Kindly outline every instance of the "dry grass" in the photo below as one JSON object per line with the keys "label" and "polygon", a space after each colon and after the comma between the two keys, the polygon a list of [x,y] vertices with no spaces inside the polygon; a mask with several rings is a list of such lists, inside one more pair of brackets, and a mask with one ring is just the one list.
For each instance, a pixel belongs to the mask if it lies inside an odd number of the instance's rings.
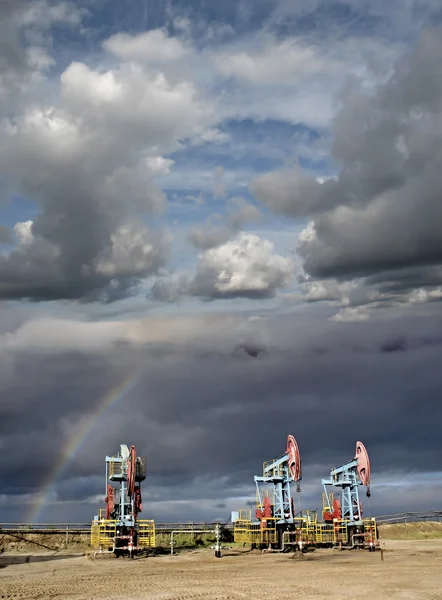
{"label": "dry grass", "polygon": [[67,550],[78,552],[82,552],[88,548],[90,540],[90,535],[69,533],[67,540],[65,534],[61,534],[23,533],[14,535],[10,535],[6,533],[2,535],[0,531],[1,542],[0,551],[11,552],[28,552],[51,551],[57,552]]}
{"label": "dry grass", "polygon": [[442,538],[442,522],[430,521],[426,521],[424,522],[414,522],[390,524],[379,525],[379,533],[381,538],[396,540],[421,540]]}
{"label": "dry grass", "polygon": [[[25,552],[52,551],[57,552],[61,551],[84,552],[90,550],[90,534],[74,534],[70,533],[66,542],[66,534],[34,534],[24,533],[16,536],[5,534],[1,537],[1,542],[0,551],[11,552]],[[205,548],[215,543],[215,534],[193,534],[186,532],[174,534],[174,549],[188,549]],[[156,546],[159,548],[170,548],[170,542],[171,538],[170,533],[157,533],[156,538]]]}
{"label": "dry grass", "polygon": [[[214,533],[204,534],[194,534],[186,532],[187,533],[178,533],[174,534],[174,548],[203,548],[214,544],[216,539]],[[171,536],[170,533],[156,533],[156,547],[170,547]]]}

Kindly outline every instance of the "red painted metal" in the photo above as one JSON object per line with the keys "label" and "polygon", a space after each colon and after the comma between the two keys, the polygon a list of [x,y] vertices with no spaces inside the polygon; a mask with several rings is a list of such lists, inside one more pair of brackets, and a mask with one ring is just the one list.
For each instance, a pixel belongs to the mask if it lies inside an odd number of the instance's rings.
{"label": "red painted metal", "polygon": [[256,509],[256,518],[261,521],[262,520],[267,518],[271,518],[273,515],[273,506],[272,506],[270,497],[266,496],[267,497],[264,497],[263,505],[263,509]]}
{"label": "red painted metal", "polygon": [[136,449],[133,444],[130,448],[129,462],[128,467],[128,494],[131,499],[134,495],[135,486],[136,468],[136,462],[137,458],[136,453]]}
{"label": "red painted metal", "polygon": [[286,452],[288,455],[288,462],[289,468],[293,481],[299,483],[302,478],[301,460],[299,448],[294,436],[288,434],[287,443],[287,447]]}
{"label": "red painted metal", "polygon": [[141,490],[139,486],[135,488],[134,495],[134,517],[137,518],[138,514],[143,511],[142,510],[142,505]]}
{"label": "red painted metal", "polygon": [[105,499],[106,507],[106,519],[109,520],[114,510],[114,490],[111,484],[108,484],[107,489],[107,495]]}
{"label": "red painted metal", "polygon": [[323,520],[326,522],[331,522],[335,519],[341,519],[342,517],[342,512],[340,500],[339,498],[335,498],[333,501],[333,510],[332,512],[328,511],[324,511],[323,514]]}

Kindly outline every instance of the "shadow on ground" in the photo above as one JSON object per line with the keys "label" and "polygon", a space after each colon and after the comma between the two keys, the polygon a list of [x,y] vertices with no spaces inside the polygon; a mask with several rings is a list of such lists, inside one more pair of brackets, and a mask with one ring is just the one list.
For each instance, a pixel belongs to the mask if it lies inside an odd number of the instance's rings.
{"label": "shadow on ground", "polygon": [[84,556],[84,553],[77,553],[65,554],[61,553],[41,554],[10,554],[2,553],[0,556],[0,570],[9,566],[31,563],[36,563],[73,558]]}

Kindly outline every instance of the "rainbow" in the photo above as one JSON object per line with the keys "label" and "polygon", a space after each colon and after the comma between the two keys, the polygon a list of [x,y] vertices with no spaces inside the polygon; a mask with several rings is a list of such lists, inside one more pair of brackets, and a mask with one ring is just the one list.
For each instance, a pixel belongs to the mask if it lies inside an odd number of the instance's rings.
{"label": "rainbow", "polygon": [[55,464],[48,474],[43,483],[35,501],[32,503],[26,522],[33,523],[38,523],[59,478],[63,473],[67,465],[71,462],[86,439],[107,410],[114,406],[125,397],[139,382],[140,378],[139,374],[131,374],[115,387],[108,391],[100,400],[92,411],[87,416],[85,420],[68,440],[65,446],[62,450]]}

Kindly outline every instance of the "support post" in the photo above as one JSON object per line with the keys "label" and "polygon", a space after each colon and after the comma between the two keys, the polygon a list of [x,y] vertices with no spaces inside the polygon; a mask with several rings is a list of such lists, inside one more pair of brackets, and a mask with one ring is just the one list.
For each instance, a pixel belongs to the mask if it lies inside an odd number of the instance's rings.
{"label": "support post", "polygon": [[221,539],[220,526],[218,522],[216,525],[215,532],[216,536],[215,553],[215,557],[217,558],[221,558],[221,548],[220,537]]}

